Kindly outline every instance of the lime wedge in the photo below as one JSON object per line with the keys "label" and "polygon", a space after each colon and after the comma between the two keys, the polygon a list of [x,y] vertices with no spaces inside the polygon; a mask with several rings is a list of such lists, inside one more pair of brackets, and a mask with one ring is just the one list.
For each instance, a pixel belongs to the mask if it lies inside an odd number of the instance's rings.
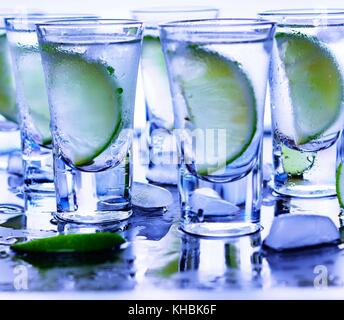
{"label": "lime wedge", "polygon": [[299,33],[277,33],[275,37],[277,41],[277,45],[279,53],[288,81],[293,113],[295,132],[293,137],[297,145],[305,144],[321,136],[336,120],[340,113],[343,97],[343,83],[341,74],[335,58],[326,46],[320,42],[317,38]]}
{"label": "lime wedge", "polygon": [[285,173],[286,171],[289,175],[296,176],[300,176],[306,171],[310,169],[313,165],[315,161],[316,153],[314,152],[303,152],[289,148],[283,145],[282,146],[282,163]]}
{"label": "lime wedge", "polygon": [[0,37],[0,114],[6,118],[6,119],[18,123],[17,112],[14,84],[12,74],[9,53],[8,44],[6,34],[1,34]]}
{"label": "lime wedge", "polygon": [[225,141],[225,154],[216,156],[212,158],[207,156],[201,160],[196,157],[196,170],[201,175],[211,174],[231,163],[244,153],[248,147],[256,131],[257,114],[255,94],[251,83],[238,62],[225,58],[217,53],[205,50],[197,46],[189,45],[178,58],[173,58],[175,64],[174,69],[178,71],[175,80],[179,83],[188,111],[188,116],[185,120],[190,121],[192,129],[203,129],[203,130],[195,130],[196,141],[204,141],[204,135],[205,129],[225,129],[222,137],[214,131],[214,146],[218,145]]}
{"label": "lime wedge", "polygon": [[49,45],[42,46],[49,77],[48,81],[49,91],[49,97],[53,106],[55,119],[63,137],[63,141],[57,141],[64,155],[76,166],[83,166],[88,165],[109,146],[118,135],[122,126],[122,98],[123,90],[118,84],[115,75],[115,70],[101,61],[91,61],[80,54],[63,51],[53,48]]}
{"label": "lime wedge", "polygon": [[21,88],[27,104],[32,121],[35,129],[39,135],[41,145],[48,145],[52,143],[50,128],[50,118],[47,93],[46,94],[46,89],[44,75],[42,67],[41,58],[37,47],[21,46],[23,47],[18,47],[20,58],[18,61],[19,65],[22,88]]}
{"label": "lime wedge", "polygon": [[336,191],[340,207],[343,208],[344,208],[344,178],[343,165],[344,164],[340,163],[337,169],[336,174]]}
{"label": "lime wedge", "polygon": [[173,109],[168,77],[167,69],[159,37],[150,36],[146,35],[143,40],[142,53],[142,58],[141,62],[142,66],[142,72],[144,80],[144,90],[146,99],[149,107],[149,111],[151,112],[155,122],[159,122],[160,126],[169,130],[173,129],[174,121]]}
{"label": "lime wedge", "polygon": [[11,249],[16,252],[23,253],[81,253],[103,251],[110,250],[126,241],[118,234],[107,232],[98,232],[100,233],[86,234],[76,234],[60,235],[52,237],[33,240],[28,242],[11,245]]}

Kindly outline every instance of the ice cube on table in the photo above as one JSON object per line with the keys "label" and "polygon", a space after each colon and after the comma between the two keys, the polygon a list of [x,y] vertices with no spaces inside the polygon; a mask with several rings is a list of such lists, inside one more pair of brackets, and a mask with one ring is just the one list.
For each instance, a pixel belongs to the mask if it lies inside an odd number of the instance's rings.
{"label": "ice cube on table", "polygon": [[339,231],[331,219],[325,216],[308,214],[284,214],[274,218],[269,234],[264,241],[264,245],[278,251],[293,249],[337,242],[340,238]]}
{"label": "ice cube on table", "polygon": [[138,207],[147,209],[164,208],[170,206],[173,202],[173,198],[171,192],[164,188],[145,183],[138,182],[134,182],[132,188],[131,196],[133,205]]}
{"label": "ice cube on table", "polygon": [[190,203],[194,212],[197,212],[202,209],[203,215],[229,215],[238,212],[240,208],[228,201],[222,200],[218,193],[214,190],[210,188],[201,188],[194,191],[190,199]]}

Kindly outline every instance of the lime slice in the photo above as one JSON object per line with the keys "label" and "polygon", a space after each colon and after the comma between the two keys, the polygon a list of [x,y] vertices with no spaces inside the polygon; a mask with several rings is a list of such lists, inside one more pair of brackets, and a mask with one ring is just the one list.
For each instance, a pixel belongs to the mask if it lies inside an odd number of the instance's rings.
{"label": "lime slice", "polygon": [[49,71],[50,79],[48,79],[49,95],[55,114],[55,119],[63,137],[58,143],[64,155],[76,166],[83,166],[88,165],[109,146],[118,135],[122,126],[122,99],[123,89],[119,86],[115,77],[115,70],[100,61],[91,61],[79,54],[59,50],[46,44],[42,49],[47,54],[45,63]]}
{"label": "lime slice", "polygon": [[30,46],[22,46],[18,47],[20,59],[18,60],[22,87],[22,91],[30,113],[33,125],[40,137],[40,143],[43,145],[48,145],[52,143],[50,128],[50,118],[47,93],[46,94],[46,89],[40,54],[38,48]]}
{"label": "lime slice", "polygon": [[6,34],[1,34],[0,37],[0,114],[6,118],[6,119],[18,123],[17,112],[14,84],[12,74],[9,53],[8,44]]}
{"label": "lime slice", "polygon": [[344,178],[343,165],[344,164],[340,163],[337,169],[336,174],[336,191],[340,207],[343,208],[344,208]]}
{"label": "lime slice", "polygon": [[155,122],[159,122],[159,126],[171,130],[173,129],[174,121],[173,109],[168,77],[167,69],[159,37],[149,36],[145,36],[143,40],[142,53],[142,58],[141,62],[142,66],[142,72],[144,80],[144,90],[146,99],[149,107],[149,111],[151,112]]}
{"label": "lime slice", "polygon": [[196,141],[204,141],[204,135],[205,129],[224,129],[225,133],[221,141],[220,131],[214,132],[214,146],[220,145],[225,140],[225,155],[219,155],[213,159],[207,156],[201,160],[195,157],[197,172],[201,175],[207,175],[220,169],[231,163],[244,153],[248,147],[256,131],[257,114],[255,94],[251,83],[238,62],[225,58],[217,53],[205,50],[197,46],[189,45],[178,58],[173,58],[174,68],[177,73],[175,78],[179,84],[188,109],[188,116],[185,120],[190,122],[193,129],[204,129],[202,130],[195,130]]}
{"label": "lime slice", "polygon": [[333,125],[340,114],[343,96],[343,84],[341,74],[335,58],[324,44],[320,43],[317,38],[299,33],[277,33],[275,37],[277,41],[277,45],[280,57],[282,61],[289,84],[290,97],[292,105],[295,131],[294,135],[295,144],[300,145],[305,144],[317,138]]}
{"label": "lime slice", "polygon": [[285,173],[286,171],[289,175],[296,176],[300,176],[306,171],[310,169],[313,165],[315,161],[316,153],[314,152],[303,152],[289,148],[283,145],[282,146],[282,163]]}
{"label": "lime slice", "polygon": [[11,249],[16,252],[23,253],[81,253],[103,251],[110,250],[126,241],[118,234],[107,232],[98,232],[100,233],[86,234],[76,234],[60,235],[52,237],[33,240],[28,242],[11,245]]}

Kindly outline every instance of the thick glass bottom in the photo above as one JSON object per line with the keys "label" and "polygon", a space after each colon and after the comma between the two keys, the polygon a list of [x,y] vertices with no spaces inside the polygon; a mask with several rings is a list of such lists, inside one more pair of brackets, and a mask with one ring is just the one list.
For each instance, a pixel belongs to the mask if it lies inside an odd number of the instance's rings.
{"label": "thick glass bottom", "polygon": [[118,222],[129,218],[132,213],[130,192],[131,192],[132,177],[131,162],[131,153],[128,154],[118,165],[99,172],[90,172],[82,171],[68,165],[63,159],[56,156],[54,158],[55,163],[54,171],[55,175],[56,199],[57,209],[55,215],[58,219],[72,223],[93,224],[101,224]]}
{"label": "thick glass bottom", "polygon": [[182,224],[180,229],[189,234],[204,237],[213,237],[218,238],[231,237],[235,237],[247,235],[252,234],[261,230],[261,226],[257,223],[241,222],[204,222],[200,223],[196,223]]}
{"label": "thick glass bottom", "polygon": [[284,185],[279,186],[275,184],[272,189],[277,193],[285,196],[303,198],[311,198],[330,197],[336,195],[336,190],[335,185],[323,184],[325,185],[318,185],[308,184],[304,181],[301,183],[292,183]]}
{"label": "thick glass bottom", "polygon": [[187,233],[199,236],[220,238],[225,237],[236,237],[251,234],[260,230],[260,214],[262,177],[261,172],[261,158],[259,157],[252,168],[246,175],[242,177],[238,174],[237,180],[226,182],[210,182],[190,172],[187,166],[182,165],[179,171],[180,177],[179,188],[182,211],[181,229]]}
{"label": "thick glass bottom", "polygon": [[24,208],[21,206],[13,204],[7,203],[1,203],[0,206],[0,214],[15,215],[19,215],[24,213]]}
{"label": "thick glass bottom", "polygon": [[54,213],[54,217],[60,220],[71,223],[90,224],[107,224],[114,223],[128,219],[132,214],[132,210],[120,210],[116,211],[110,211],[88,212],[58,212]]}

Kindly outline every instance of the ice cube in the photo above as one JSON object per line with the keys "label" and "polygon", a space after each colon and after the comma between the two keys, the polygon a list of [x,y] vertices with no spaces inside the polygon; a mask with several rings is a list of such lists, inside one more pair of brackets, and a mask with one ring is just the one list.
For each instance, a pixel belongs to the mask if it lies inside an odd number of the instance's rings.
{"label": "ice cube", "polygon": [[178,180],[178,170],[176,165],[164,165],[160,166],[155,166],[149,169],[146,174],[146,178],[147,180],[161,184],[172,185],[176,185]]}
{"label": "ice cube", "polygon": [[274,218],[269,234],[264,241],[264,245],[275,250],[279,251],[325,244],[334,243],[340,239],[339,232],[337,228],[331,219],[325,216],[309,214],[284,214]]}
{"label": "ice cube", "polygon": [[202,211],[204,215],[229,215],[239,211],[241,209],[228,201],[222,200],[218,193],[214,190],[210,188],[201,188],[194,191],[190,199],[190,203],[194,212]]}
{"label": "ice cube", "polygon": [[160,208],[164,208],[170,206],[173,202],[173,198],[171,192],[164,188],[156,186],[149,184],[137,182],[134,182],[132,189],[132,204],[135,206],[148,209]]}

